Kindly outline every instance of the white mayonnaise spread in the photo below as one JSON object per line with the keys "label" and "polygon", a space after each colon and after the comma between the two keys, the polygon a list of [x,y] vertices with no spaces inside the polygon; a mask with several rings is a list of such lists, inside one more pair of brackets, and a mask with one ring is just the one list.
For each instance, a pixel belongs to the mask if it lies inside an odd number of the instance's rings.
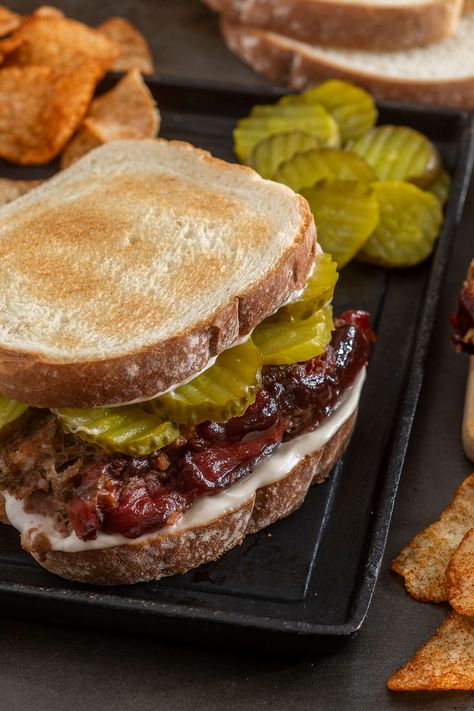
{"label": "white mayonnaise spread", "polygon": [[71,552],[107,548],[122,545],[140,544],[156,537],[175,533],[204,524],[223,514],[238,508],[254,494],[257,489],[281,480],[306,456],[322,448],[335,434],[356,410],[365,377],[365,367],[358,375],[352,387],[344,394],[334,412],[314,431],[303,434],[280,446],[276,452],[258,464],[252,473],[228,489],[214,496],[204,496],[197,500],[183,515],[179,521],[156,532],[146,534],[134,539],[128,539],[119,534],[100,533],[95,540],[83,541],[73,533],[64,538],[54,529],[51,519],[41,514],[29,514],[24,511],[22,502],[4,492],[6,514],[12,525],[22,532],[33,531],[40,532],[48,537],[53,550]]}

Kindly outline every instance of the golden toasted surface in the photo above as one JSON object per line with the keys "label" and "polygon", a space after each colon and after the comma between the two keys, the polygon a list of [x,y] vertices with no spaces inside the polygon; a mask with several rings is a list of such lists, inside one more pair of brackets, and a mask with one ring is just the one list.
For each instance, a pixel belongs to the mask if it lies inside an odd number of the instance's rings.
{"label": "golden toasted surface", "polygon": [[[20,205],[0,222],[0,279],[1,283],[0,340],[8,347],[49,351],[51,357],[64,359],[100,357],[104,350],[116,354],[160,340],[210,315],[220,305],[236,297],[272,267],[292,243],[299,226],[300,216],[291,195],[284,195],[293,211],[293,233],[287,231],[287,224],[278,225],[273,218],[264,190],[259,204],[254,204],[251,191],[246,195],[217,181],[201,183],[196,176],[176,173],[158,160],[148,171],[139,171],[138,160],[123,173],[105,172],[95,179],[78,170],[66,178],[63,185],[47,187],[24,207]],[[257,193],[262,182],[249,177]]]}
{"label": "golden toasted surface", "polygon": [[149,397],[200,371],[212,357],[246,334],[305,284],[314,259],[315,225],[307,202],[287,187],[264,180],[248,168],[223,162],[185,143],[160,140],[114,141],[93,151],[43,185],[0,209],[0,393],[38,407],[87,407]]}
{"label": "golden toasted surface", "polygon": [[[66,210],[61,206],[50,208],[41,205],[20,217],[13,230],[8,230],[0,243],[1,282],[10,281],[13,296],[14,279],[21,288],[21,298],[36,304],[47,301],[49,309],[64,315],[55,337],[55,347],[63,353],[70,348],[84,352],[88,345],[100,345],[102,338],[124,341],[130,328],[138,334],[159,324],[160,336],[172,329],[196,298],[211,297],[216,289],[223,289],[235,272],[237,259],[245,269],[249,258],[243,252],[243,245],[251,239],[250,249],[263,248],[273,235],[265,219],[255,214],[242,221],[240,202],[173,176],[157,173],[152,177],[138,174],[105,179],[98,190],[78,185],[79,196],[69,202]],[[214,225],[219,230],[221,220],[235,239],[230,243],[212,233]],[[34,322],[29,325],[30,334],[40,342],[44,337],[44,323]],[[198,232],[205,221],[209,239],[197,241],[193,221],[199,221]],[[125,213],[120,210],[124,194],[132,202]],[[154,273],[145,265],[155,265]],[[81,326],[87,319],[89,328]],[[142,221],[145,212],[149,220]]]}

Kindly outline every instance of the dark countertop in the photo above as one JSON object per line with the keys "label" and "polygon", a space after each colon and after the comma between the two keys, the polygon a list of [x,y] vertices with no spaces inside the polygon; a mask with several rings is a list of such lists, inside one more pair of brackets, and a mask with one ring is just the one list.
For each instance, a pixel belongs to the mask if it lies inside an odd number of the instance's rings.
{"label": "dark countertop", "polygon": [[[456,487],[472,468],[461,451],[460,433],[467,361],[450,347],[448,318],[454,307],[457,292],[474,249],[471,223],[474,218],[474,194],[472,190],[464,218],[452,253],[420,403],[395,510],[382,573],[366,623],[359,637],[324,655],[288,660],[259,655],[251,649],[244,651],[203,650],[198,639],[196,646],[174,645],[156,640],[90,630],[1,618],[0,631],[0,709],[48,711],[71,708],[77,711],[108,710],[144,711],[165,709],[213,711],[251,709],[343,710],[428,709],[458,710],[474,708],[472,694],[462,693],[396,695],[386,692],[385,679],[416,651],[419,645],[428,638],[446,614],[446,607],[414,602],[404,591],[401,581],[388,571],[389,562],[411,536],[434,519],[451,498]],[[123,15],[138,25],[148,37],[154,49],[160,73],[174,76],[227,80],[234,84],[265,84],[226,50],[218,35],[216,19],[198,0],[123,0],[96,2],[73,0],[55,3],[71,16],[96,24],[111,15]],[[37,2],[11,2],[13,10],[30,11]]]}

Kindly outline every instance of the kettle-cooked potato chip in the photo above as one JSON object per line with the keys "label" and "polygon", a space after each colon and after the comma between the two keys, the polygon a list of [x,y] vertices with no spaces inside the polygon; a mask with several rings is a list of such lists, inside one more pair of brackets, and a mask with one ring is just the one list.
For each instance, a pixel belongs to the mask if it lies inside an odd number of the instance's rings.
{"label": "kettle-cooked potato chip", "polygon": [[14,31],[21,25],[22,19],[20,15],[11,11],[5,6],[0,6],[0,38]]}
{"label": "kettle-cooked potato chip", "polygon": [[35,9],[33,13],[34,16],[47,17],[65,17],[64,13],[58,8],[54,6],[46,5],[42,5]]}
{"label": "kettle-cooked potato chip", "polygon": [[429,641],[421,647],[417,654],[398,671],[388,679],[387,685],[390,690],[397,691],[411,691],[474,690],[474,619],[463,617],[454,612],[449,615]]}
{"label": "kettle-cooked potato chip", "polygon": [[[5,61],[5,65],[42,65],[54,68],[64,73],[70,73],[79,68],[85,60],[93,60],[102,67],[103,73],[112,66],[120,51],[118,45],[102,33],[79,22],[68,18],[53,16],[36,16],[27,17],[9,40],[20,43],[20,46],[9,52]],[[5,51],[0,44],[0,52]]]}
{"label": "kettle-cooked potato chip", "polygon": [[474,617],[474,527],[467,532],[451,557],[446,573],[446,590],[448,599],[453,608],[460,614]]}
{"label": "kettle-cooked potato chip", "polygon": [[76,130],[86,112],[97,82],[102,74],[102,66],[97,62],[84,61],[73,73],[63,74],[48,66],[12,66],[0,70],[0,156],[9,161],[22,164],[40,164],[47,163],[58,154]]}
{"label": "kettle-cooked potato chip", "polygon": [[93,100],[82,126],[64,150],[61,157],[61,168],[63,169],[71,165],[88,152],[103,143],[113,140],[118,140],[128,138],[138,139],[155,137],[159,129],[160,123],[160,115],[152,96],[139,71],[135,69],[119,80],[112,89]]}
{"label": "kettle-cooked potato chip", "polygon": [[15,34],[0,40],[0,63],[3,63],[8,55],[12,53],[19,48],[24,44],[24,40],[16,33]]}
{"label": "kettle-cooked potato chip", "polygon": [[156,136],[160,125],[160,114],[153,98],[140,73],[136,68],[127,73],[111,90],[93,100],[83,124],[95,138],[104,143],[112,140],[152,138]]}
{"label": "kettle-cooked potato chip", "polygon": [[416,599],[433,602],[441,602],[447,600],[445,584],[446,570],[451,556],[467,531],[473,526],[474,518],[474,474],[471,474],[460,486],[450,504],[442,513],[438,521],[416,535],[392,563],[391,569],[403,576],[407,591]]}
{"label": "kettle-cooked potato chip", "polygon": [[35,187],[41,184],[44,180],[14,180],[6,178],[0,178],[0,206],[8,203],[20,196],[28,192]]}
{"label": "kettle-cooked potato chip", "polygon": [[143,35],[139,32],[135,26],[125,19],[120,17],[112,17],[107,20],[97,28],[101,32],[119,45],[121,52],[111,68],[115,71],[127,71],[133,68],[137,68],[144,74],[153,74],[154,70],[154,66],[152,54],[149,46]]}
{"label": "kettle-cooked potato chip", "polygon": [[82,126],[75,135],[62,152],[60,160],[60,166],[63,170],[74,163],[91,150],[103,144],[94,136],[90,132],[86,127]]}

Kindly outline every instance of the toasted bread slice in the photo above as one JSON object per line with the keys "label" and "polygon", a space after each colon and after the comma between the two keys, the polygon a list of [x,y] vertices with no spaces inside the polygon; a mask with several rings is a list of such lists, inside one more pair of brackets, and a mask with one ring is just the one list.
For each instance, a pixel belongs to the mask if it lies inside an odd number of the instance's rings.
{"label": "toasted bread slice", "polygon": [[42,533],[38,535],[34,527],[22,532],[22,546],[44,567],[54,573],[71,580],[100,585],[119,585],[159,579],[166,576],[184,573],[206,562],[218,559],[229,550],[242,542],[246,535],[253,533],[289,515],[302,505],[311,484],[324,481],[347,446],[358,414],[354,412],[340,427],[322,448],[305,457],[289,471],[287,475],[275,482],[259,488],[242,502],[237,498],[233,508],[204,523],[189,526],[172,533],[158,533],[148,536],[145,541],[131,540],[128,544],[105,548],[93,548],[73,552],[57,550],[48,550]]}
{"label": "toasted bread slice", "polygon": [[224,20],[221,24],[224,36],[230,48],[257,71],[268,78],[293,89],[300,90],[330,78],[346,79],[365,87],[379,98],[394,100],[406,100],[433,105],[454,106],[474,111],[474,13],[461,18],[456,35],[427,47],[396,52],[370,52],[329,49],[300,42],[261,29]]}
{"label": "toasted bread slice", "polygon": [[233,21],[258,27],[306,42],[327,47],[376,51],[396,51],[425,45],[441,40],[455,32],[463,6],[462,0],[243,0],[204,0],[208,5]]}
{"label": "toasted bread slice", "polygon": [[315,250],[315,224],[307,202],[285,186],[264,180],[249,168],[227,163],[186,143],[161,140],[115,141],[96,149],[40,187],[0,209],[0,393],[38,407],[89,407],[151,397],[205,368],[211,358],[248,333],[306,283]]}

